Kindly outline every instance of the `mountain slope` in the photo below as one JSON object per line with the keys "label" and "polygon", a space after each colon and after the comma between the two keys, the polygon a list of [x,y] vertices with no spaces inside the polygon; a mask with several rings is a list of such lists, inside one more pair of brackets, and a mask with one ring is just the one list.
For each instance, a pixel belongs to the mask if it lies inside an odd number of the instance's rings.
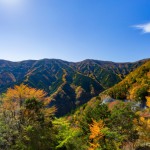
{"label": "mountain slope", "polygon": [[145,102],[146,100],[146,96],[149,96],[150,84],[150,61],[147,62],[138,68],[134,71],[129,74],[126,78],[119,83],[102,93],[108,95],[115,99],[126,99],[140,101]]}
{"label": "mountain slope", "polygon": [[58,109],[57,114],[58,116],[63,115],[69,112],[74,109],[78,106],[85,103],[93,97],[98,95],[99,93],[112,86],[120,81],[130,72],[135,69],[142,64],[148,60],[144,60],[133,63],[118,63],[102,61],[94,60],[86,60],[81,62],[75,63],[54,59],[44,59],[42,60],[30,60],[19,62],[13,62],[2,60],[0,60],[0,93],[5,92],[8,88],[13,86],[16,84],[20,84],[22,83],[27,84],[32,87],[45,90],[53,101],[52,105],[56,105]]}
{"label": "mountain slope", "polygon": [[109,96],[112,97],[109,99],[116,99],[113,101],[109,101],[108,105],[107,105],[110,110],[111,110],[115,107],[113,106],[119,105],[122,101],[127,99],[131,101],[131,102],[134,101],[133,105],[137,104],[136,101],[140,102],[142,107],[146,107],[144,106],[146,105],[150,107],[150,60],[148,61],[136,69],[128,75],[122,81],[110,88],[99,94],[99,96],[94,97],[85,104],[75,111],[76,112],[72,115],[70,116],[76,116],[76,120],[80,121],[81,120],[85,117],[83,116],[88,116],[87,119],[88,119],[94,116],[94,117],[98,117],[101,115],[105,116],[106,114],[105,110],[101,110],[102,102],[105,98]]}
{"label": "mountain slope", "polygon": [[70,65],[74,68],[81,73],[89,76],[93,78],[99,82],[105,89],[109,88],[115,84],[119,82],[128,74],[132,71],[136,69],[139,66],[143,64],[143,63],[148,60],[143,60],[132,63],[116,63],[108,61],[91,60],[87,59],[87,60],[74,64]]}

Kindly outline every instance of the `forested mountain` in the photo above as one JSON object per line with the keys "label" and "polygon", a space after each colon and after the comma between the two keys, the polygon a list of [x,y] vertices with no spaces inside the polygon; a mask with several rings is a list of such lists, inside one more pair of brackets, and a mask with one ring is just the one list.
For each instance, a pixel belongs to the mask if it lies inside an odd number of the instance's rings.
{"label": "forested mountain", "polygon": [[[72,128],[79,128],[82,134],[78,135],[78,139],[82,139],[83,144],[82,149],[87,149],[83,147],[89,144],[92,150],[100,149],[104,150],[117,149],[123,150],[123,149],[127,150],[131,149],[138,150],[143,149],[147,150],[150,149],[148,145],[150,141],[150,136],[149,132],[150,128],[150,60],[145,63],[136,69],[128,75],[122,81],[110,88],[99,94],[99,96],[93,98],[85,104],[79,108],[71,115],[67,118],[72,125]],[[137,102],[144,103],[147,107],[142,108],[138,107],[138,109],[134,109]],[[106,103],[102,102],[108,97],[113,100]]]}
{"label": "forested mountain", "polygon": [[78,71],[95,79],[96,80],[106,89],[121,81],[125,76],[142,64],[146,61],[147,61],[147,59],[139,61],[132,63],[116,63],[108,61],[105,61],[93,60],[88,59],[81,62],[77,63],[73,65],[70,65]]}
{"label": "forested mountain", "polygon": [[[83,112],[86,114],[90,110],[96,110],[94,113],[98,113],[97,109],[98,109],[99,106],[106,97],[110,97],[115,100],[117,101],[113,102],[112,101],[112,105],[114,105],[118,103],[118,101],[126,100],[130,100],[132,102],[141,102],[150,107],[150,60],[148,61],[136,69],[128,75],[122,81],[110,88],[99,94],[99,96],[95,97],[94,97],[89,101],[82,107],[81,106],[80,111],[76,111],[76,114],[79,113],[77,116],[81,116],[82,117]],[[111,104],[111,102],[109,103]],[[80,114],[81,112],[81,115]]]}
{"label": "forested mountain", "polygon": [[7,88],[12,87],[17,84],[23,83],[38,89],[42,89],[48,93],[53,101],[51,105],[56,105],[58,110],[56,115],[63,115],[67,113],[76,108],[76,106],[83,104],[93,97],[98,95],[101,92],[117,83],[123,79],[127,74],[135,69],[142,64],[148,60],[143,60],[132,63],[117,63],[105,61],[91,60],[85,60],[81,62],[74,63],[55,59],[44,59],[42,60],[30,60],[18,62],[9,62],[11,61],[0,60],[0,93],[5,92]]}
{"label": "forested mountain", "polygon": [[[127,150],[132,149],[136,150],[143,149],[149,149],[150,133],[150,98],[149,94],[150,82],[150,60],[141,61],[135,63],[119,64],[108,62],[103,63],[100,61],[86,60],[86,66],[83,62],[77,63],[70,63],[59,60],[41,60],[39,61],[27,61],[15,63],[4,61],[1,62],[1,77],[8,77],[6,79],[9,84],[5,84],[5,88],[8,87],[13,86],[13,84],[20,84],[6,90],[5,94],[1,95],[0,104],[1,104],[0,111],[0,149],[6,150],[10,149],[15,150],[23,149],[21,150],[31,149],[35,150],[40,148],[42,150],[71,150],[69,149],[78,150],[95,150],[99,149],[104,150]],[[120,73],[119,79],[123,81],[106,90],[101,81],[95,76],[98,76],[96,71],[91,72],[91,65],[99,62],[99,68],[105,68],[105,70],[113,71],[116,76]],[[144,101],[148,107],[144,109],[133,109],[133,101]],[[103,103],[103,96],[111,96],[115,101],[108,103]],[[69,113],[72,110],[81,104],[85,104],[76,109],[73,113]],[[54,115],[61,116],[68,113],[69,114],[58,118]],[[110,69],[110,63],[116,70]],[[25,70],[18,74],[17,74],[17,70]],[[130,99],[131,101],[124,102],[123,99]],[[45,91],[37,88],[40,85]],[[122,70],[116,68],[122,65]],[[125,68],[128,72],[124,72]],[[1,83],[5,83],[2,79]],[[7,69],[7,73],[3,74],[2,73],[6,72]],[[126,75],[129,71],[130,73],[126,76]],[[36,89],[32,87],[37,86]],[[117,80],[114,84],[118,82]]]}
{"label": "forested mountain", "polygon": [[[118,100],[116,103],[119,101],[125,100],[136,101],[136,102],[140,101],[148,101],[149,103],[150,91],[150,60],[148,60],[148,61],[136,69],[128,75],[122,81],[110,88],[101,93],[96,97],[94,97],[84,105],[84,106],[79,109],[82,110],[81,117],[83,112],[86,113],[87,110],[98,109],[99,106],[102,102],[107,96],[113,98],[114,100]],[[76,111],[76,113],[80,112],[81,111]],[[97,111],[94,112],[97,113]],[[79,116],[81,115],[76,115]]]}
{"label": "forested mountain", "polygon": [[119,83],[104,92],[103,93],[108,95],[115,99],[126,99],[134,101],[142,101],[143,103],[146,102],[146,97],[148,97],[150,93],[149,94],[150,88],[150,61],[147,61],[147,62],[138,68],[134,71],[129,74],[126,78]]}

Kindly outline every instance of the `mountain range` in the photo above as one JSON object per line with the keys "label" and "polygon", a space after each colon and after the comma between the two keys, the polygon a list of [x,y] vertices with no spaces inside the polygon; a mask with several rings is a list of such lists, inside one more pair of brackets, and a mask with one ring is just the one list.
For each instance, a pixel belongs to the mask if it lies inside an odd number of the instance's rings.
{"label": "mountain range", "polygon": [[147,96],[150,96],[150,61],[148,61],[142,65],[128,75],[127,75],[125,79],[124,79],[120,82],[111,88],[110,88],[102,93],[103,94],[109,95],[111,97],[115,99],[123,100],[126,99],[133,101],[139,101],[143,103],[145,105]]}
{"label": "mountain range", "polygon": [[150,107],[150,60],[147,60],[146,62],[130,73],[120,82],[116,84],[110,88],[100,93],[98,96],[94,97],[85,104],[78,109],[72,114],[75,115],[77,120],[81,120],[82,117],[88,115],[88,116],[90,119],[92,115],[96,117],[100,115],[100,114],[105,116],[105,113],[99,108],[101,108],[100,105],[105,104],[112,110],[113,107],[121,102],[125,102],[129,103],[136,109],[144,111],[144,110],[146,107]]}
{"label": "mountain range", "polygon": [[55,105],[57,107],[57,111],[56,116],[62,116],[70,112],[79,106],[87,102],[93,97],[97,96],[103,91],[113,86],[123,80],[128,74],[136,69],[143,64],[148,61],[148,59],[142,60],[136,62],[130,63],[129,62],[125,63],[117,63],[109,61],[90,60],[90,59],[75,63],[56,59],[43,59],[41,60],[29,60],[18,62],[13,62],[4,60],[0,60],[0,94],[4,93],[9,87],[12,87],[17,84],[18,85],[22,83],[26,84],[32,87],[45,90],[52,100],[51,105]]}

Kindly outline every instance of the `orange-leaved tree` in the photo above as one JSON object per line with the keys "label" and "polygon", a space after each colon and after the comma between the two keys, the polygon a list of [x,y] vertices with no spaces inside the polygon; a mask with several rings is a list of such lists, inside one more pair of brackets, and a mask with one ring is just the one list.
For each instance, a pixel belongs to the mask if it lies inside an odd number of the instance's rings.
{"label": "orange-leaved tree", "polygon": [[[0,123],[2,123],[7,126],[5,131],[4,129],[3,132],[6,133],[3,141],[8,141],[8,143],[3,143],[2,145],[5,145],[6,148],[11,149],[38,149],[42,146],[41,150],[43,149],[47,149],[48,146],[49,148],[52,142],[50,139],[51,139],[52,131],[52,117],[57,108],[53,107],[49,108],[48,105],[50,102],[50,100],[46,93],[42,90],[35,89],[23,84],[19,85],[17,85],[13,88],[9,88],[5,94],[1,97],[0,112]],[[47,141],[47,144],[45,144],[45,141]],[[0,147],[1,148],[1,144]]]}
{"label": "orange-leaved tree", "polygon": [[89,126],[90,128],[90,132],[91,132],[89,137],[90,141],[91,139],[90,146],[89,150],[94,150],[99,147],[100,147],[99,142],[104,136],[103,132],[102,131],[104,128],[104,124],[102,120],[99,120],[98,122],[94,120],[93,119],[93,123]]}
{"label": "orange-leaved tree", "polygon": [[150,107],[150,96],[147,96],[146,99],[147,100],[146,103],[147,106]]}

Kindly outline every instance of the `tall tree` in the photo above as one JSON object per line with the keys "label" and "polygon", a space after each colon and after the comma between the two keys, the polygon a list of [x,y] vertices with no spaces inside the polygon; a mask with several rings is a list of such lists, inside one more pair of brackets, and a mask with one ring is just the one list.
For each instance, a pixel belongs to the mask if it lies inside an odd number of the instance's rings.
{"label": "tall tree", "polygon": [[49,98],[45,96],[47,95],[43,90],[39,90],[32,88],[28,87],[27,85],[21,84],[20,86],[16,86],[13,88],[9,88],[6,93],[2,96],[1,102],[0,113],[0,120],[2,125],[0,129],[0,133],[2,136],[1,138],[4,144],[0,145],[3,149],[35,149],[43,150],[41,149],[49,150],[53,144],[52,139],[53,134],[52,117],[55,111],[56,111],[55,107],[51,108],[46,107],[50,102]]}

